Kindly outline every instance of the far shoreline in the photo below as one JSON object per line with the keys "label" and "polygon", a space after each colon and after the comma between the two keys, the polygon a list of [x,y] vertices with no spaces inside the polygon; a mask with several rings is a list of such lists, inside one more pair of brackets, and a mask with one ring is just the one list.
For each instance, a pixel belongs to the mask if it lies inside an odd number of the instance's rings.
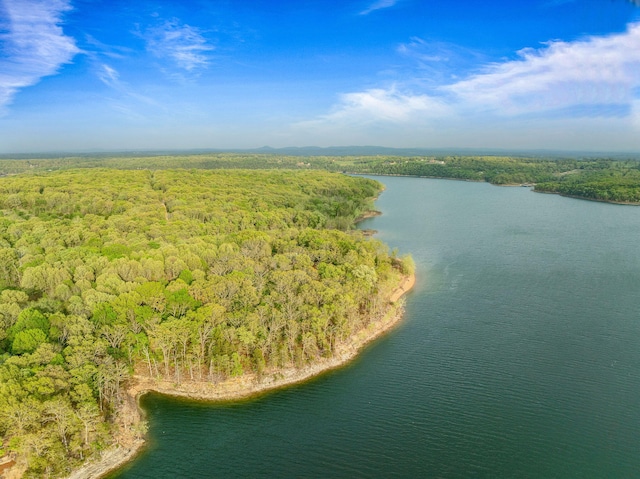
{"label": "far shoreline", "polygon": [[640,206],[640,202],[630,202],[593,198],[583,196],[567,194],[555,191],[541,191],[535,189],[536,183],[520,183],[497,184],[481,179],[472,179],[430,176],[413,175],[397,174],[373,173],[366,173],[346,172],[349,174],[359,176],[368,176],[397,177],[444,180],[468,182],[481,183],[485,183],[493,186],[502,187],[526,187],[535,193],[547,194],[580,200],[591,201],[595,202],[626,206]]}
{"label": "far shoreline", "polygon": [[[178,385],[171,381],[160,380],[138,375],[134,375],[130,384],[126,391],[122,414],[133,417],[132,423],[137,424],[142,423],[145,413],[140,404],[140,400],[145,394],[153,392],[167,396],[206,402],[223,402],[247,399],[261,396],[266,393],[312,380],[325,373],[346,366],[357,357],[364,347],[391,330],[404,316],[404,305],[398,301],[415,287],[416,279],[415,274],[402,276],[400,283],[389,298],[390,308],[383,318],[358,332],[345,343],[339,346],[331,357],[321,359],[301,368],[291,367],[275,371],[271,371],[259,381],[254,373],[228,379],[219,383],[213,383],[206,381],[185,381]],[[130,437],[120,446],[107,450],[99,461],[87,463],[69,475],[66,479],[101,479],[114,472],[133,460],[143,451],[147,441],[143,438],[134,438]]]}
{"label": "far shoreline", "polygon": [[545,194],[556,195],[563,197],[568,198],[579,200],[589,201],[601,203],[605,203],[614,205],[629,206],[640,206],[640,202],[629,202],[609,200],[603,199],[591,198],[550,191],[538,191],[534,189],[532,191],[535,193]]}

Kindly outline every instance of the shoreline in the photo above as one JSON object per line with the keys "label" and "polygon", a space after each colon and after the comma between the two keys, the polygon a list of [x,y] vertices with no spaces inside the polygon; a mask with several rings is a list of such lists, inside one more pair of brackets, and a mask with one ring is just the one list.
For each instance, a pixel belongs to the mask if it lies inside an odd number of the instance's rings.
{"label": "shoreline", "polygon": [[613,204],[613,205],[630,206],[640,206],[640,202],[629,202],[609,200],[585,197],[557,192],[551,191],[542,191],[533,189],[532,191],[536,193],[545,194],[557,195],[562,197],[595,202]]}
{"label": "shoreline", "polygon": [[428,176],[397,174],[373,173],[348,173],[350,174],[364,176],[377,176],[398,177],[436,179],[483,183],[489,184],[493,186],[504,187],[528,187],[533,193],[551,194],[574,199],[626,206],[640,206],[640,202],[622,201],[618,201],[592,198],[581,196],[561,193],[554,191],[541,191],[535,189],[536,183],[523,183],[495,184],[485,180],[479,180],[459,178]]}
{"label": "shoreline", "polygon": [[354,220],[354,224],[356,224],[367,219],[383,215],[381,214],[383,213],[377,210],[368,210],[363,213]]}
{"label": "shoreline", "polygon": [[[268,372],[259,381],[255,374],[250,374],[228,379],[219,383],[213,383],[206,381],[185,381],[178,385],[171,381],[161,380],[133,374],[131,383],[126,390],[124,405],[120,413],[130,418],[132,424],[138,424],[144,419],[144,412],[140,406],[140,400],[143,395],[153,392],[168,396],[208,402],[219,402],[246,399],[260,396],[268,392],[308,381],[325,373],[345,366],[354,359],[364,347],[389,331],[401,320],[404,314],[403,305],[397,305],[398,301],[415,286],[416,278],[414,274],[403,277],[389,298],[390,308],[386,315],[378,321],[369,325],[355,334],[346,342],[338,347],[331,358],[322,358],[301,368],[292,367]],[[66,479],[100,479],[120,468],[135,458],[144,448],[147,440],[128,437],[122,444],[104,452],[101,459],[95,462],[89,462],[69,475]]]}

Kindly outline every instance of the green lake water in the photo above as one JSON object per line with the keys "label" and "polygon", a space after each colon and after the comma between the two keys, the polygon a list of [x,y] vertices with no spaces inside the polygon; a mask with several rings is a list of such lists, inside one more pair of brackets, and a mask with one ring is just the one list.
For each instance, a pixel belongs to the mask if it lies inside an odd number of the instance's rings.
{"label": "green lake water", "polygon": [[532,193],[526,188],[500,188],[488,184],[412,178],[381,177],[387,188],[376,204],[384,215],[362,222],[359,227],[379,230],[377,237],[402,253],[412,253],[417,266],[418,285],[407,297],[405,318],[393,331],[366,348],[354,363],[307,383],[271,393],[250,401],[221,404],[202,404],[148,395],[142,400],[150,421],[149,445],[134,462],[111,478],[366,478],[370,477],[445,478],[628,478],[640,476],[640,207],[613,205]]}

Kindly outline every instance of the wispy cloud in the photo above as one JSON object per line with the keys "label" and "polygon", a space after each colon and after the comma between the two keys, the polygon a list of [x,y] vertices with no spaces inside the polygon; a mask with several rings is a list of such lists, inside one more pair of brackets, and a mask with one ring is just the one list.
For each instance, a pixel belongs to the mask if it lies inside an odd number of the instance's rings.
{"label": "wispy cloud", "polygon": [[518,60],[490,65],[482,72],[462,81],[443,87],[459,105],[503,115],[529,114],[587,105],[628,104],[636,97],[634,92],[640,85],[640,22],[629,26],[625,33],[601,37],[591,37],[575,42],[553,41],[540,50],[528,49],[520,51]]}
{"label": "wispy cloud", "polygon": [[122,60],[132,55],[133,49],[121,46],[106,44],[100,41],[91,35],[87,34],[85,36],[86,52],[93,60],[100,56],[118,60]]}
{"label": "wispy cloud", "polygon": [[156,57],[170,60],[179,68],[190,72],[198,68],[206,67],[210,60],[208,53],[215,49],[207,41],[198,28],[181,23],[177,18],[157,26],[148,29],[142,34],[147,44],[147,49]]}
{"label": "wispy cloud", "polygon": [[469,48],[452,43],[443,41],[431,41],[415,36],[407,42],[400,44],[397,48],[398,53],[413,58],[421,63],[458,63],[465,57],[469,57],[468,61],[475,61],[476,63],[483,58],[480,53]]}
{"label": "wispy cloud", "polygon": [[416,115],[436,118],[449,113],[447,105],[437,98],[427,95],[402,93],[394,87],[388,89],[372,89],[361,92],[350,93],[342,95],[339,105],[330,113],[319,118],[320,122],[340,125],[348,123],[364,125],[381,122],[402,123],[415,119]]}
{"label": "wispy cloud", "polygon": [[119,74],[115,69],[108,65],[102,64],[98,72],[98,78],[106,85],[113,88],[120,88],[121,84],[120,85]]}
{"label": "wispy cloud", "polygon": [[[332,111],[306,124],[339,123],[341,127],[378,122],[421,124],[459,118],[529,118],[533,116],[555,118],[562,115],[574,117],[620,116],[630,112],[639,99],[640,83],[640,22],[629,26],[626,32],[602,37],[590,37],[574,42],[553,41],[538,49],[522,49],[517,60],[490,64],[463,79],[435,86],[415,78],[388,88],[372,89],[342,95]],[[422,61],[447,62],[441,53],[426,53]],[[422,45],[415,39],[412,44],[400,48],[400,52]]]}
{"label": "wispy cloud", "polygon": [[144,118],[144,116],[136,111],[139,105],[146,107],[150,106],[162,110],[162,105],[151,98],[145,95],[139,93],[126,82],[121,80],[119,71],[107,64],[104,63],[97,65],[97,76],[101,82],[118,94],[116,99],[111,100],[110,104],[115,110],[125,114],[128,117],[138,119]]}
{"label": "wispy cloud", "polygon": [[20,89],[34,85],[43,77],[57,73],[61,66],[70,62],[79,51],[73,38],[65,35],[61,27],[64,13],[71,10],[70,0],[2,0],[1,9],[6,16],[2,25],[0,40],[3,57],[0,61],[0,108],[7,107]]}
{"label": "wispy cloud", "polygon": [[410,70],[402,75],[406,77],[415,77],[422,85],[440,85],[458,79],[471,71],[478,71],[478,66],[486,63],[487,57],[478,51],[449,42],[428,40],[418,37],[412,37],[409,41],[401,44],[397,48],[397,52],[411,63]]}
{"label": "wispy cloud", "polygon": [[397,4],[398,0],[377,0],[371,4],[366,8],[359,13],[361,15],[367,15],[373,12],[378,10],[387,8],[392,7]]}

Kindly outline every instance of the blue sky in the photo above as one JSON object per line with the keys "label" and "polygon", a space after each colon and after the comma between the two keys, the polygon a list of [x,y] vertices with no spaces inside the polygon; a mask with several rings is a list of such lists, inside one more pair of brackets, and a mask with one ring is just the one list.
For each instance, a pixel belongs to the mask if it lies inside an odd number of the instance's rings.
{"label": "blue sky", "polygon": [[0,0],[0,153],[145,149],[232,148],[303,146],[379,145],[392,147],[554,149],[640,152],[640,7],[628,0],[531,0],[526,2],[415,0],[204,1],[98,0]]}

